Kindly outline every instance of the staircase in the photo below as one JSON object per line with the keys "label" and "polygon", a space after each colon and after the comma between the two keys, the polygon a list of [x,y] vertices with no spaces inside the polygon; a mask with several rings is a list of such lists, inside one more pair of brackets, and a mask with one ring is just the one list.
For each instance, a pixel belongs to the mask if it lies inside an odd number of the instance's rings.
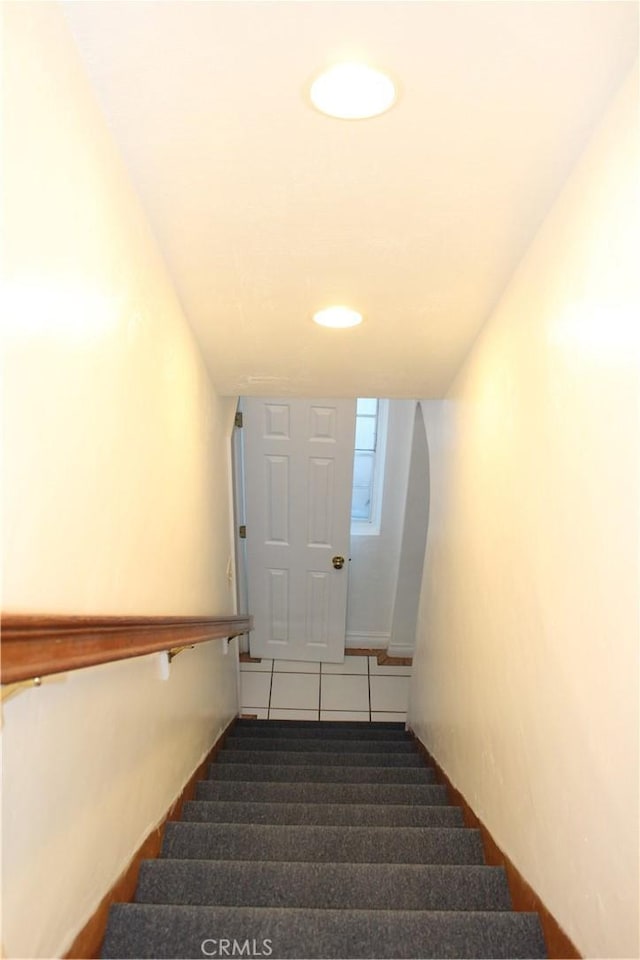
{"label": "staircase", "polygon": [[103,952],[104,958],[268,957],[279,958],[526,958],[546,956],[538,914],[512,912],[504,869],[484,865],[480,832],[463,826],[461,809],[448,804],[446,788],[435,783],[434,770],[426,766],[402,724],[239,720],[228,737],[206,780],[197,785],[196,800],[185,804],[182,821],[167,823],[161,859],[142,862],[135,903],[112,906]]}

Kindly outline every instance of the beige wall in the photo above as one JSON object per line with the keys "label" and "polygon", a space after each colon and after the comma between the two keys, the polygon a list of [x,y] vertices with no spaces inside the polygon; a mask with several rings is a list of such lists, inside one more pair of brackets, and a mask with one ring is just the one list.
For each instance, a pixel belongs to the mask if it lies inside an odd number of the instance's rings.
{"label": "beige wall", "polygon": [[[215,395],[157,247],[84,76],[64,22],[55,3],[5,4],[5,282],[3,312],[3,610],[55,613],[217,614],[233,611],[233,593],[225,572],[231,550],[228,453],[234,402]],[[220,641],[181,655],[162,680],[159,655],[78,672],[14,698],[3,707],[4,949],[10,957],[60,957],[146,834],[159,820],[236,708],[235,654],[223,655]]]}
{"label": "beige wall", "polygon": [[412,691],[410,723],[586,957],[638,957],[638,457],[640,432],[638,398],[638,122],[636,73],[622,89],[536,237],[444,401],[424,403],[431,465],[431,513]]}

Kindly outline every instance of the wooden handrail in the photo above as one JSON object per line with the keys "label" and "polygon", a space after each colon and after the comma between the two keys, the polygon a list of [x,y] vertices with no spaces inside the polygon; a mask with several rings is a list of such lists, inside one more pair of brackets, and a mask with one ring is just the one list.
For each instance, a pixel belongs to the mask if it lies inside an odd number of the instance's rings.
{"label": "wooden handrail", "polygon": [[247,633],[252,628],[252,618],[246,615],[218,617],[62,616],[3,614],[0,620],[2,634],[0,679],[3,685],[114,661],[136,657],[181,646],[198,644],[219,638],[230,638]]}

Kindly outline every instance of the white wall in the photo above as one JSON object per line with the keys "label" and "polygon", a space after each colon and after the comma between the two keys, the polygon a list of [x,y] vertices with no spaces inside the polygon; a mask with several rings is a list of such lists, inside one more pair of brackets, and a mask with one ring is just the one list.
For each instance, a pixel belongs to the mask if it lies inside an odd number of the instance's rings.
{"label": "white wall", "polygon": [[[216,397],[157,248],[82,71],[63,19],[54,3],[5,4],[5,282],[3,312],[4,395],[3,508],[3,610],[12,612],[124,614],[214,614],[232,612],[235,598],[226,576],[230,539],[228,450],[235,401]],[[220,641],[183,654],[173,664],[169,681],[159,679],[157,656],[81,671],[16,696],[3,707],[4,949],[9,957],[61,957],[145,835],[159,821],[236,708],[235,655],[223,656]]]}
{"label": "white wall", "polygon": [[546,219],[444,401],[425,403],[431,472],[431,512],[410,709],[411,724],[585,957],[638,957],[638,480],[639,415],[638,340],[638,115],[637,74],[626,83]]}
{"label": "white wall", "polygon": [[380,531],[379,535],[351,535],[351,562],[349,566],[349,592],[347,616],[347,645],[387,648],[391,635],[392,619],[398,574],[411,447],[415,401],[407,400],[390,400],[385,472]]}
{"label": "white wall", "polygon": [[391,655],[410,656],[414,653],[418,610],[421,588],[426,542],[429,506],[428,486],[429,480],[428,452],[423,414],[420,407],[416,405],[414,421],[401,546],[398,567],[397,585],[393,613],[391,639],[388,650]]}

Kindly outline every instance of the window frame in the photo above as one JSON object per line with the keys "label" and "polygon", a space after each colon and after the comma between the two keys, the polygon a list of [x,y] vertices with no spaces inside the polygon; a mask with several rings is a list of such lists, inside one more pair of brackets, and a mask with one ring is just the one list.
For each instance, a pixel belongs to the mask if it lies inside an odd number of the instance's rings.
{"label": "window frame", "polygon": [[[376,426],[376,447],[374,453],[373,480],[371,495],[371,506],[369,519],[350,518],[350,528],[351,536],[363,536],[380,535],[381,529],[383,495],[385,475],[389,408],[389,403],[387,399],[376,398],[378,402],[378,408]],[[354,442],[354,459],[355,457],[355,440]]]}

